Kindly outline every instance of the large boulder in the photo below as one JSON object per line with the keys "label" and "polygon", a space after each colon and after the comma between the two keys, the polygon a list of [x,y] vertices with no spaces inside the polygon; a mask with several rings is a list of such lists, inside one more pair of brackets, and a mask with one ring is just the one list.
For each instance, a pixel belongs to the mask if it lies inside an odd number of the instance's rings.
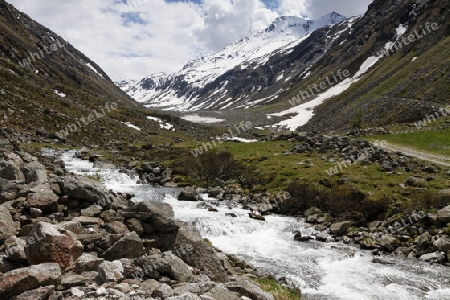
{"label": "large boulder", "polygon": [[34,265],[30,267],[17,269],[4,274],[0,279],[0,299],[7,299],[12,296],[21,294],[21,293],[35,289],[39,287],[52,285],[56,286],[60,283],[61,269],[57,263],[43,263],[45,264]]}
{"label": "large boulder", "polygon": [[388,235],[383,235],[379,240],[379,245],[384,249],[388,251],[392,251],[395,250],[396,247],[398,247],[399,243],[395,237]]}
{"label": "large boulder", "polygon": [[351,226],[351,222],[349,221],[345,221],[343,222],[335,223],[331,225],[330,229],[331,233],[332,233],[338,236],[341,236],[347,233],[348,228]]}
{"label": "large boulder", "polygon": [[53,191],[48,183],[44,183],[46,184],[41,184],[31,189],[27,197],[27,201],[30,208],[36,208],[41,210],[45,214],[56,212],[58,207],[58,197]]}
{"label": "large boulder", "polygon": [[449,251],[450,251],[450,238],[444,237],[442,237],[433,242],[433,246],[439,251],[442,251],[446,253]]}
{"label": "large boulder", "polygon": [[141,256],[145,254],[145,252],[142,239],[135,233],[137,232],[128,233],[118,241],[106,250],[102,255],[103,258],[110,261],[122,258],[135,258]]}
{"label": "large boulder", "polygon": [[16,225],[13,220],[11,214],[5,205],[0,205],[0,245],[3,244],[6,239],[16,233]]}
{"label": "large boulder", "polygon": [[177,233],[169,234],[162,236],[163,248],[167,250],[171,250],[187,264],[198,269],[202,270],[202,272],[213,280],[223,282],[227,280],[226,270],[224,268],[219,257],[211,246],[205,242],[197,230],[192,225],[178,221],[180,227]]}
{"label": "large boulder", "polygon": [[16,300],[47,300],[52,295],[55,290],[55,286],[51,285],[49,286],[41,287],[28,291],[26,291],[17,296],[16,296],[12,299]]}
{"label": "large boulder", "polygon": [[7,161],[4,160],[0,161],[0,178],[7,179],[5,180],[10,180],[25,181],[25,176],[21,170],[20,169],[20,165],[15,162],[11,160]]}
{"label": "large boulder", "polygon": [[25,179],[27,183],[36,182],[44,182],[48,181],[47,170],[46,172],[45,166],[40,163],[36,160],[34,160],[24,165],[21,169],[25,177]]}
{"label": "large boulder", "polygon": [[449,223],[450,221],[450,205],[448,206],[447,206],[442,209],[437,211],[437,215],[438,221],[442,222],[443,223]]}
{"label": "large boulder", "polygon": [[[156,202],[144,201],[137,204],[138,213],[151,214],[151,217],[147,219],[147,224],[151,226],[151,230],[157,233],[167,234],[170,233],[174,233],[178,231],[179,227],[174,218],[174,213],[173,209],[169,204]],[[150,230],[146,229],[147,233]],[[144,231],[146,228],[144,225]]]}
{"label": "large boulder", "polygon": [[445,253],[443,252],[437,251],[439,252],[430,253],[420,256],[420,260],[426,261],[432,263],[443,263],[445,260]]}
{"label": "large boulder", "polygon": [[200,201],[201,199],[200,195],[197,193],[193,187],[187,186],[189,187],[185,187],[180,193],[178,197],[178,200],[183,201]]}
{"label": "large boulder", "polygon": [[62,268],[66,268],[72,265],[76,259],[82,255],[83,251],[83,246],[75,234],[70,231],[59,228],[49,223],[43,222],[39,222],[34,227],[28,237],[28,242],[24,249],[28,259],[31,264],[38,264],[46,262],[57,262]]}
{"label": "large boulder", "polygon": [[82,177],[67,176],[62,178],[62,180],[60,183],[60,187],[63,193],[71,198],[93,203],[96,203],[97,205],[106,206],[112,202],[109,194],[106,190],[101,183]]}
{"label": "large boulder", "polygon": [[193,282],[194,276],[190,268],[183,260],[176,256],[171,252],[166,252],[161,255],[151,255],[137,259],[134,264],[138,265],[142,270],[144,275],[150,278],[157,273],[157,277],[162,276],[167,276],[175,280],[182,282]]}

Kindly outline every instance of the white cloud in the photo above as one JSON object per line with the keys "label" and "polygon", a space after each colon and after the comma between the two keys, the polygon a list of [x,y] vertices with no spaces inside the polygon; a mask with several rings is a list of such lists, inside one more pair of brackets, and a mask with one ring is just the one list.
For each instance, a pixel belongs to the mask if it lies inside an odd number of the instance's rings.
{"label": "white cloud", "polygon": [[[333,10],[350,15],[347,11],[360,10],[359,14],[364,12],[370,0],[362,0],[356,4],[351,0],[279,0],[278,7],[269,9],[263,4],[262,0],[203,0],[201,4],[190,3],[186,1],[169,3],[163,0],[132,0],[125,6],[122,0],[47,0],[43,1],[29,0],[7,0],[20,10],[30,15],[34,19],[62,36],[99,65],[113,80],[128,79],[139,79],[156,72],[172,72],[178,70],[189,60],[220,49],[232,42],[266,27],[279,15],[310,15],[314,17],[323,15]],[[308,7],[308,2],[313,3]],[[343,12],[344,7],[348,10]]]}
{"label": "white cloud", "polygon": [[307,9],[314,0],[280,0],[278,11],[281,15],[285,15],[301,17],[306,15],[308,14],[308,10]]}
{"label": "white cloud", "polygon": [[235,41],[244,37],[249,34],[265,28],[278,16],[278,14],[266,8],[264,4],[258,0],[205,0],[202,6],[205,15],[204,22],[204,26],[194,32],[197,38],[206,49],[216,51],[220,50],[225,46]]}

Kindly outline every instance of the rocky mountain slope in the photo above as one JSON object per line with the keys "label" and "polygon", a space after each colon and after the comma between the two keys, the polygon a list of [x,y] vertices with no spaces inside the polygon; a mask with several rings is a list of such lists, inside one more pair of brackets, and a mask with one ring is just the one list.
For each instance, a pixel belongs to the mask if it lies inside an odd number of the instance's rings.
{"label": "rocky mountain slope", "polygon": [[[448,66],[450,58],[449,45],[450,40],[449,3],[437,1],[403,1],[398,6],[392,1],[374,0],[366,14],[355,23],[354,32],[350,35],[343,35],[336,41],[338,45],[320,59],[313,70],[315,74],[332,74],[337,68],[348,69],[353,75],[369,59],[377,61],[372,68],[346,91],[327,101],[315,110],[315,114],[311,121],[303,128],[307,129],[332,130],[352,127],[352,121],[359,117],[362,125],[367,127],[382,126],[387,124],[415,122],[449,104],[450,70]],[[308,81],[298,82],[295,89],[283,98],[289,99],[313,81],[320,82],[320,77],[314,76]]]}
{"label": "rocky mountain slope", "polygon": [[[252,107],[276,99],[281,87],[304,70],[291,59],[291,66],[267,64],[269,60],[276,56],[282,56],[289,60],[289,54],[296,51],[293,49],[303,41],[307,40],[316,29],[325,28],[324,32],[331,30],[328,26],[342,22],[346,18],[337,13],[333,12],[317,20],[308,20],[296,17],[279,17],[266,29],[252,36],[247,37],[226,47],[217,53],[189,62],[177,73],[168,75],[164,74],[154,74],[137,82],[122,81],[117,84],[132,97],[147,106],[167,110],[191,110],[237,108]],[[310,49],[303,49],[308,55],[314,56]]]}
{"label": "rocky mountain slope", "polygon": [[[199,76],[191,78],[189,72],[199,66],[208,66],[206,70],[214,70],[214,64],[221,64],[220,54],[209,57],[207,61],[193,61],[176,75],[148,78],[138,83],[120,86],[136,99],[145,101],[149,106],[167,109],[173,108],[191,110],[220,110],[221,117],[227,118],[227,111],[230,118],[250,119],[259,125],[277,124],[293,130],[300,126],[308,130],[313,129],[323,131],[348,129],[354,125],[353,119],[361,126],[372,127],[398,123],[416,122],[448,105],[450,80],[449,67],[449,3],[427,0],[390,1],[375,0],[369,7],[365,15],[346,20],[334,26],[317,29],[287,46],[288,50],[275,51],[252,65],[245,61],[212,81]],[[349,76],[330,81],[337,73],[347,71]],[[251,51],[245,55],[253,55]]]}
{"label": "rocky mountain slope", "polygon": [[[200,127],[196,127],[174,117],[154,114],[135,102],[115,85],[101,68],[60,36],[36,22],[4,1],[0,0],[0,127],[8,127],[8,138],[22,142],[52,142],[57,141],[90,146],[105,146],[119,144],[126,141],[133,142],[149,142],[149,134],[154,136],[162,132],[170,139],[183,137],[182,132],[196,134],[206,131]],[[31,134],[30,140],[16,140],[13,130]]]}

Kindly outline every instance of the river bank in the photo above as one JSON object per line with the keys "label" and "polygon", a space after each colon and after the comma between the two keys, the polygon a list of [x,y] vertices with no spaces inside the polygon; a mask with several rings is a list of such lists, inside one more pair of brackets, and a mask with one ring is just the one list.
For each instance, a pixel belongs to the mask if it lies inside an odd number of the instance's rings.
{"label": "river bank", "polygon": [[135,202],[131,194],[109,191],[101,184],[88,178],[68,173],[64,161],[48,157],[37,158],[23,152],[2,149],[0,157],[0,218],[0,298],[5,299],[115,299],[263,299],[272,300],[274,296],[263,291],[252,279],[266,277],[252,266],[233,256],[218,252],[204,241],[196,229],[187,223],[175,219],[174,212],[169,204],[152,201]]}
{"label": "river bank", "polygon": [[[105,184],[116,191],[134,193],[137,199],[152,198],[171,205],[177,218],[195,226],[202,236],[212,242],[214,246],[228,253],[236,254],[261,270],[272,274],[279,280],[302,289],[302,299],[441,299],[450,295],[450,278],[446,267],[437,264],[433,265],[413,258],[409,259],[389,254],[381,254],[374,259],[371,251],[360,249],[351,244],[345,244],[338,242],[328,235],[329,242],[325,243],[312,239],[307,242],[300,242],[293,239],[297,231],[306,236],[316,236],[322,233],[307,223],[303,217],[292,217],[273,214],[264,214],[265,222],[250,218],[248,208],[243,208],[236,200],[236,193],[215,194],[214,198],[208,196],[204,189],[198,190],[201,201],[178,201],[178,194],[167,188],[155,188],[146,184],[138,184],[138,177],[133,178],[117,170],[107,170],[95,167],[87,160],[73,159],[69,152],[64,159],[69,169],[76,172],[88,174],[98,174],[106,179]],[[287,197],[283,192],[277,197]]]}

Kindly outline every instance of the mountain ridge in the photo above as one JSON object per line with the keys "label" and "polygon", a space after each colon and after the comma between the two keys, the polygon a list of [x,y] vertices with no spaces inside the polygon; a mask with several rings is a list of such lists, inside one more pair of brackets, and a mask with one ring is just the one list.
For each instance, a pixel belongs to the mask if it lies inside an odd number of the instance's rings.
{"label": "mountain ridge", "polygon": [[[281,52],[287,53],[316,29],[345,20],[346,18],[334,12],[324,16],[318,20],[309,20],[297,17],[278,17],[270,26],[254,35],[244,38],[229,45],[222,50],[209,56],[196,59],[189,62],[179,71],[169,75],[164,81],[164,85],[149,81],[153,74],[137,82],[128,83],[124,81],[117,84],[120,87],[136,100],[150,107],[167,110],[173,109],[180,110],[196,110],[214,107],[214,103],[226,101],[230,96],[224,83],[220,91],[212,91],[211,86],[216,86],[227,73],[234,70],[253,69],[265,64],[271,57]],[[258,94],[252,92],[248,94]]]}

